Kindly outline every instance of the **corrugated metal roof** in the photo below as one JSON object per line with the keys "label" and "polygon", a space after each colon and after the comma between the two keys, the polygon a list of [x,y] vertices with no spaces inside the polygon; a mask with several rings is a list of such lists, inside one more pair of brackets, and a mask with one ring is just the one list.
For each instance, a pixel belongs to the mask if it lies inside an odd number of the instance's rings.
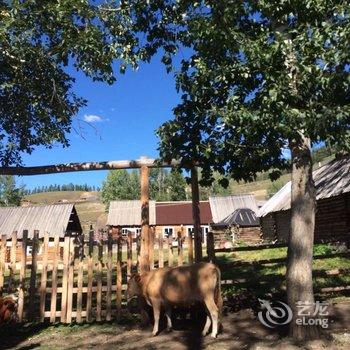
{"label": "corrugated metal roof", "polygon": [[73,204],[61,204],[57,205],[38,206],[22,207],[10,207],[0,208],[0,235],[6,234],[9,239],[15,230],[18,238],[22,238],[23,234],[23,230],[28,230],[28,237],[32,239],[35,230],[39,230],[39,238],[43,237],[45,232],[49,232],[50,236],[58,235],[62,238],[64,236],[68,226],[71,214],[75,209]]}
{"label": "corrugated metal roof", "polygon": [[255,198],[252,194],[244,194],[242,195],[220,196],[211,196],[209,199],[212,214],[213,222],[218,223],[223,220],[231,214],[238,209],[246,208],[250,209],[256,213],[258,211],[258,207]]}
{"label": "corrugated metal roof", "polygon": [[[114,201],[110,202],[108,217],[107,221],[107,225],[116,226],[141,226],[141,200],[126,200],[124,201]],[[151,200],[149,202],[149,215],[150,219],[149,224],[154,226],[156,222],[155,201]]]}
{"label": "corrugated metal roof", "polygon": [[[345,156],[340,159],[336,159],[322,166],[313,172],[316,190],[316,199],[318,200],[335,196],[350,192],[350,156]],[[286,210],[290,209],[291,205],[291,182],[289,182],[283,187],[261,207],[258,213],[258,216],[262,217],[274,212]]]}
{"label": "corrugated metal roof", "polygon": [[[179,202],[156,202],[156,224],[164,226],[167,225],[193,225],[192,202],[186,201]],[[210,206],[208,201],[200,201],[200,218],[201,224],[208,224],[212,222],[212,218],[211,213]]]}
{"label": "corrugated metal roof", "polygon": [[244,208],[242,209],[238,209],[236,210],[231,214],[220,222],[216,224],[215,225],[215,226],[224,227],[232,226],[249,227],[259,226],[259,220],[256,215],[251,209]]}

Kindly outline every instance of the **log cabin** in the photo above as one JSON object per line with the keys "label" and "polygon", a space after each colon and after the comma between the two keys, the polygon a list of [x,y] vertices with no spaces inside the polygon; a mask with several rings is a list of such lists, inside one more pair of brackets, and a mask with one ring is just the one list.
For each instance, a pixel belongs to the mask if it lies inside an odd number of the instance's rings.
{"label": "log cabin", "polygon": [[[315,170],[313,174],[316,190],[315,242],[343,241],[349,242],[350,238],[350,156],[348,155],[333,160]],[[261,225],[263,238],[271,241],[287,242],[290,232],[291,210],[291,182],[289,182],[283,187],[261,207],[258,213]]]}
{"label": "log cabin", "polygon": [[[28,236],[27,247],[27,255],[30,260],[32,246],[32,240],[34,235],[34,231],[38,231],[39,244],[38,251],[38,260],[41,260],[42,244],[42,239],[45,233],[49,233],[48,259],[51,259],[55,253],[53,240],[57,234],[62,242],[65,236],[81,236],[82,229],[78,215],[73,204],[58,204],[54,205],[37,206],[19,207],[0,207],[0,236],[6,236],[7,244],[6,262],[9,262],[13,236],[17,239],[16,261],[20,261],[22,252],[21,245],[23,234],[26,230]],[[63,247],[61,247],[60,257],[62,258],[63,251]]]}

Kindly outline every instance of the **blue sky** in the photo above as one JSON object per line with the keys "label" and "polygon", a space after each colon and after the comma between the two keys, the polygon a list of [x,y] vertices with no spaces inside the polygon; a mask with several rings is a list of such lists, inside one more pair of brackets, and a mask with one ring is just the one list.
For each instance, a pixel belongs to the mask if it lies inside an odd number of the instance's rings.
{"label": "blue sky", "polygon": [[[71,146],[65,149],[58,145],[51,149],[38,148],[30,155],[23,155],[23,161],[26,166],[73,162],[135,159],[142,155],[157,157],[157,138],[154,131],[162,123],[172,117],[172,109],[179,101],[179,96],[176,92],[173,75],[167,74],[164,67],[156,57],[150,64],[142,64],[137,71],[128,70],[124,75],[118,75],[116,83],[111,86],[101,83],[93,82],[80,73],[73,73],[77,80],[75,86],[77,93],[89,101],[87,106],[81,109],[74,122],[76,128],[80,125],[83,129],[84,139],[73,131],[69,136]],[[20,184],[24,184],[28,188],[53,184],[78,183],[87,183],[91,185],[101,185],[107,171],[91,171],[71,173],[21,177],[16,180]],[[92,127],[82,121],[85,119],[91,120]]]}

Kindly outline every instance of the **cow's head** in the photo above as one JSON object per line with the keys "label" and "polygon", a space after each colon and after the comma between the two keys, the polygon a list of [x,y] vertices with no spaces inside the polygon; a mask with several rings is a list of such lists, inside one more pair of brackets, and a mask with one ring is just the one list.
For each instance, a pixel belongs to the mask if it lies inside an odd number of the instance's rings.
{"label": "cow's head", "polygon": [[0,325],[4,324],[5,323],[10,323],[15,322],[18,320],[17,309],[17,301],[13,298],[9,296],[7,297],[0,297]]}
{"label": "cow's head", "polygon": [[140,296],[142,293],[141,278],[140,274],[136,273],[135,273],[130,276],[130,277],[127,284],[127,295],[128,299],[130,299],[136,296]]}

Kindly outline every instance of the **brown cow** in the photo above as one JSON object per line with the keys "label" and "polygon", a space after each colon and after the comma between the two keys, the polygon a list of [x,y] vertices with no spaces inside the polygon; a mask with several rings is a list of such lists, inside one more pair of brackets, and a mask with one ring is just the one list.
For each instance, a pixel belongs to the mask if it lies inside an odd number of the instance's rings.
{"label": "brown cow", "polygon": [[153,336],[157,335],[159,326],[160,310],[163,305],[167,320],[167,329],[172,329],[171,316],[171,306],[190,306],[197,302],[204,302],[208,313],[205,325],[202,334],[206,335],[212,322],[212,331],[211,336],[216,338],[218,331],[218,326],[222,307],[220,270],[213,263],[201,263],[193,265],[170,268],[162,268],[150,271],[141,275],[137,274],[132,275],[128,281],[127,294],[129,299],[137,296],[145,299],[147,303],[153,307],[154,321]]}
{"label": "brown cow", "polygon": [[10,296],[6,296],[8,297],[0,297],[0,328],[4,323],[15,322],[17,319],[17,304],[16,300],[12,297]]}

